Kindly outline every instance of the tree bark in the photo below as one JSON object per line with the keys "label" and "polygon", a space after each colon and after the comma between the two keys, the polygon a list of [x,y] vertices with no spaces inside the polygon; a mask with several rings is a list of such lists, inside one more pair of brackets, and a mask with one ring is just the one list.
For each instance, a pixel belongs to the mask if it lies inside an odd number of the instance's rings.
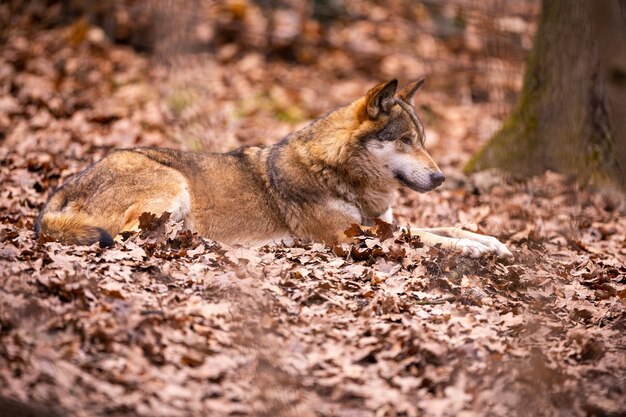
{"label": "tree bark", "polygon": [[528,59],[523,88],[516,107],[501,129],[467,164],[466,171],[470,172],[490,168],[496,168],[522,176],[534,175],[550,170],[576,176],[580,179],[603,183],[610,180],[626,190],[626,105],[626,27],[623,15],[626,0],[544,0],[534,45]]}

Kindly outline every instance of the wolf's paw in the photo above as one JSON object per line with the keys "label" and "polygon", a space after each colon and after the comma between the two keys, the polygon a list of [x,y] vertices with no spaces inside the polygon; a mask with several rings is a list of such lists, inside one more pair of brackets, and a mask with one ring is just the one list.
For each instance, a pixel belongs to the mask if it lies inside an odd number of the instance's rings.
{"label": "wolf's paw", "polygon": [[472,239],[476,240],[480,243],[489,248],[490,252],[496,254],[498,257],[503,258],[512,257],[513,255],[506,246],[497,239],[495,237],[476,234],[472,235]]}
{"label": "wolf's paw", "polygon": [[508,248],[494,237],[475,234],[471,234],[473,235],[470,237],[459,239],[456,244],[461,250],[463,254],[474,258],[489,254],[495,254],[501,258],[512,257],[512,253],[508,249]]}
{"label": "wolf's paw", "polygon": [[476,240],[467,238],[463,238],[459,239],[455,239],[454,245],[452,247],[460,250],[462,254],[473,258],[477,258],[483,255],[491,252],[491,249],[487,246]]}

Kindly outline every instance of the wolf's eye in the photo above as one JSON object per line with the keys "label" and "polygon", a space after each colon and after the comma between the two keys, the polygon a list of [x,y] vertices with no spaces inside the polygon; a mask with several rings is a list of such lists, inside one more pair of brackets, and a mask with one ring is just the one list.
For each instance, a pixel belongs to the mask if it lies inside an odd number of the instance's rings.
{"label": "wolf's eye", "polygon": [[401,142],[407,145],[411,145],[413,141],[411,137],[409,136],[402,136],[400,140]]}

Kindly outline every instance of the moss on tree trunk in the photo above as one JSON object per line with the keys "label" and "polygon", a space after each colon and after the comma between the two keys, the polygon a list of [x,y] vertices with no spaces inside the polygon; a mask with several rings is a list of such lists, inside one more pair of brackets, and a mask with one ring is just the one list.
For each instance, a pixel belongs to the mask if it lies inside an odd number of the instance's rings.
{"label": "moss on tree trunk", "polygon": [[[527,63],[524,85],[517,105],[503,126],[485,146],[466,165],[467,172],[496,168],[521,176],[535,175],[550,170],[573,175],[585,180],[604,182],[610,179],[624,187],[624,167],[626,163],[618,149],[622,149],[624,132],[615,131],[611,116],[611,105],[607,93],[607,76],[601,61],[598,27],[602,24],[618,25],[617,33],[626,35],[623,19],[619,18],[607,23],[592,19],[592,2],[585,0],[544,0],[535,42]],[[619,12],[619,3],[613,2]]]}

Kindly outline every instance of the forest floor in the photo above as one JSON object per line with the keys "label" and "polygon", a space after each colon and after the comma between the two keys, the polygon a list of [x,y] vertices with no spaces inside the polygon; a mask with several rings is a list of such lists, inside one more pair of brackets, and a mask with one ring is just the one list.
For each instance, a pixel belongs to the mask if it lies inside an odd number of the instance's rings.
{"label": "forest floor", "polygon": [[[300,65],[225,46],[212,56],[175,57],[166,63],[109,42],[101,30],[80,22],[65,27],[9,34],[0,53],[0,417],[28,408],[31,415],[88,416],[461,416],[622,416],[626,414],[626,223],[622,195],[592,189],[552,173],[522,181],[488,172],[465,177],[461,167],[501,123],[521,82],[521,58],[500,64],[512,68],[504,81],[513,92],[472,102],[479,94],[462,90],[468,81],[451,65],[423,65],[391,54],[378,68],[383,72],[375,75],[349,67],[354,60],[335,51],[321,56],[318,65]],[[426,227],[459,225],[494,236],[506,243],[515,256],[511,260],[472,259],[417,243],[397,233],[391,238],[363,237],[361,245],[327,247],[321,244],[276,245],[253,248],[223,245],[182,230],[179,224],[155,220],[142,232],[111,248],[66,246],[34,239],[33,223],[48,197],[62,182],[114,148],[144,145],[225,151],[242,144],[271,143],[315,117],[358,97],[395,70],[434,72],[416,103],[427,129],[427,147],[449,178],[443,187],[425,195],[399,189],[395,211],[398,221]],[[476,81],[478,90],[493,91],[484,79],[496,77],[488,65]]]}

